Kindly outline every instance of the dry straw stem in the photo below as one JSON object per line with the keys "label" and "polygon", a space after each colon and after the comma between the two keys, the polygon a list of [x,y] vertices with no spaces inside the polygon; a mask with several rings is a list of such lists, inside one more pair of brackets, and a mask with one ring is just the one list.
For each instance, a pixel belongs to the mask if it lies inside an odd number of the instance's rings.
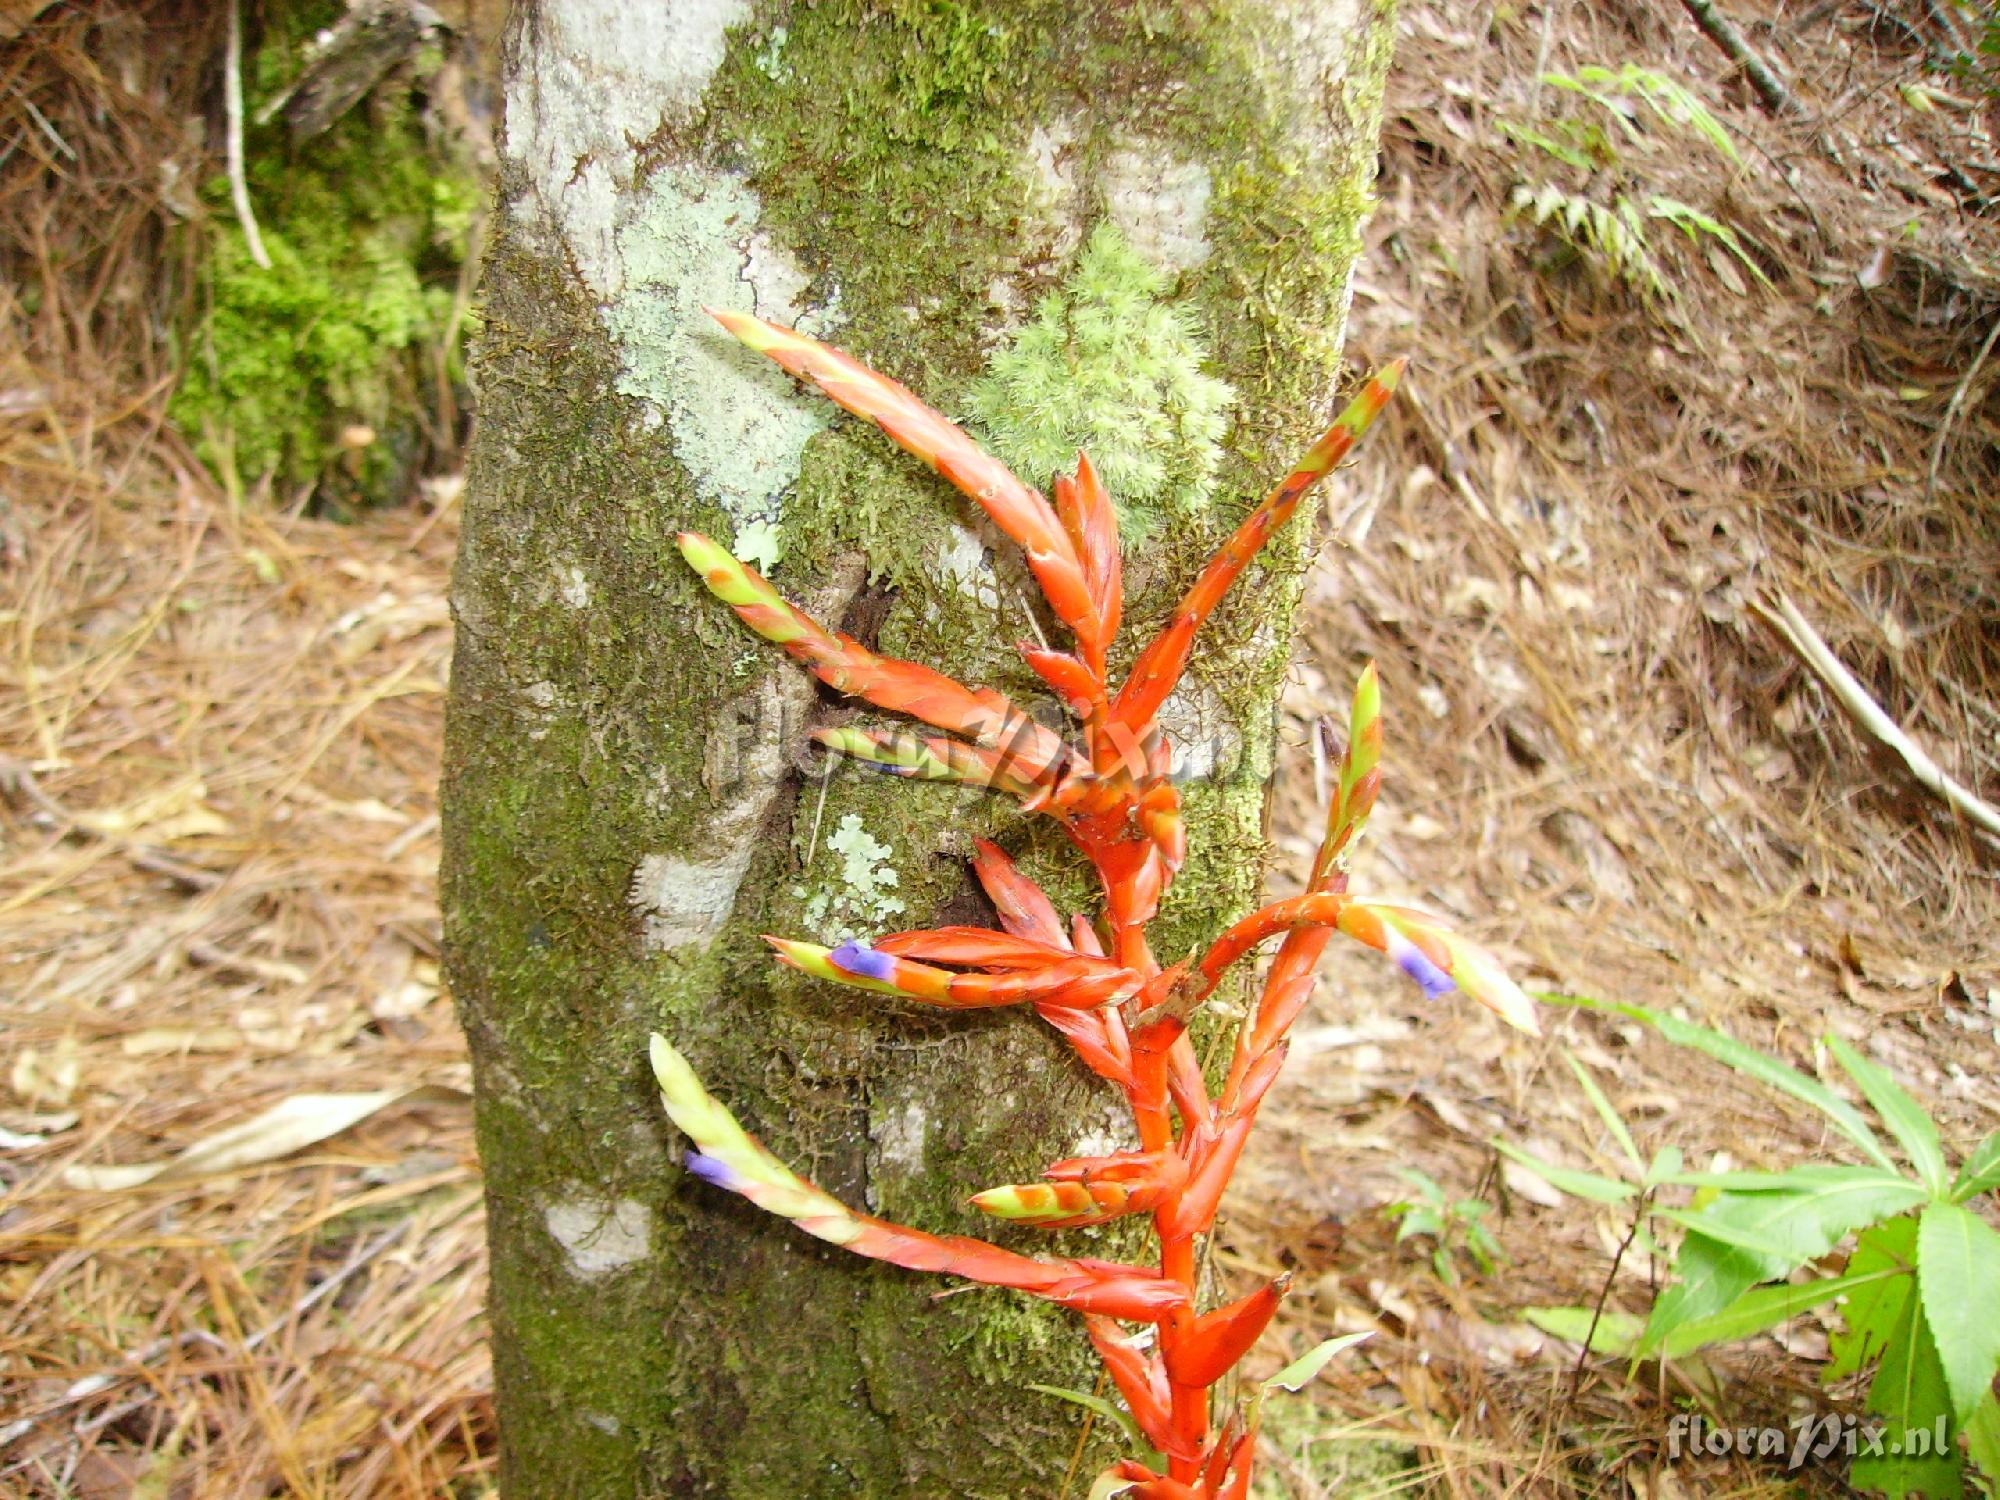
{"label": "dry straw stem", "polygon": [[[380,515],[363,529],[233,514],[144,408],[118,423],[118,396],[47,380],[42,402],[0,421],[0,458],[12,473],[0,634],[0,765],[6,766],[0,863],[0,1028],[9,1038],[0,1159],[0,1494],[101,1493],[144,1476],[164,1493],[419,1495],[478,1480],[491,1456],[490,1381],[483,1344],[483,1220],[466,1108],[434,1085],[465,1086],[462,1045],[436,980],[434,775],[449,637],[443,580],[456,526],[449,506]],[[298,1126],[305,1096],[403,1093],[431,1088],[330,1138],[310,1120],[292,1138],[236,1142],[250,1156],[119,1193],[75,1189],[68,1177],[223,1145],[260,1117]],[[259,1158],[286,1144],[303,1148],[274,1166]]]}
{"label": "dry straw stem", "polygon": [[1948,774],[1891,719],[1846,668],[1788,597],[1781,593],[1770,603],[1751,601],[1758,614],[1770,622],[1868,732],[1897,753],[1919,783],[1990,834],[2000,836],[2000,810],[1972,794]]}

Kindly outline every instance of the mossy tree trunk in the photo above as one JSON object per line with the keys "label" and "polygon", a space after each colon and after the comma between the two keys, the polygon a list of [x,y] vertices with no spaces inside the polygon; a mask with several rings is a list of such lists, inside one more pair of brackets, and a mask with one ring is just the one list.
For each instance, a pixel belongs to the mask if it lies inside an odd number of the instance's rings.
{"label": "mossy tree trunk", "polygon": [[[962,863],[972,834],[995,836],[1076,909],[1089,905],[1078,859],[1007,805],[810,761],[803,731],[837,708],[702,592],[672,546],[692,526],[756,554],[783,590],[884,649],[1035,698],[1007,643],[1032,633],[1027,572],[961,500],[886,442],[727,343],[699,306],[738,306],[821,333],[1032,458],[1034,413],[1006,409],[1083,357],[1138,373],[1060,420],[1157,446],[1167,482],[1129,451],[1132,627],[1152,629],[1202,556],[1328,415],[1392,25],[1386,7],[1309,1],[1022,3],[526,0],[512,22],[502,182],[475,370],[480,415],[454,599],[459,629],[446,747],[444,896],[450,976],[475,1058],[491,1227],[492,1323],[509,1495],[1002,1496],[1049,1493],[1075,1446],[1077,1413],[1023,1387],[1090,1382],[1074,1319],[1003,1293],[930,1300],[937,1283],[835,1252],[688,1178],[645,1067],[645,1034],[666,1031],[752,1130],[848,1201],[933,1229],[964,1228],[963,1196],[1103,1140],[1114,1114],[1049,1032],[1024,1015],[922,1016],[775,970],[757,934],[816,937],[982,917]],[[1165,719],[1185,745],[1192,856],[1155,935],[1170,955],[1243,910],[1257,893],[1275,697],[1305,557],[1298,526],[1229,608]],[[1220,427],[1174,409],[1208,377],[1234,388]],[[1049,336],[988,366],[1040,314]]]}

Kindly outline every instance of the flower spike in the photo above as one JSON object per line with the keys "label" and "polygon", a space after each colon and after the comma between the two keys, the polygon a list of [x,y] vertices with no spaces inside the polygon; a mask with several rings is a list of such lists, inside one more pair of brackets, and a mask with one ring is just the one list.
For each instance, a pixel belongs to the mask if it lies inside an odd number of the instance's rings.
{"label": "flower spike", "polygon": [[677,539],[683,556],[716,596],[732,606],[746,625],[808,666],[821,680],[837,690],[974,740],[978,745],[1006,750],[1024,774],[1035,776],[1059,762],[1066,753],[1061,741],[994,690],[971,690],[921,664],[883,657],[845,636],[831,634],[780,597],[763,578],[709,538],[690,531]]}
{"label": "flower spike", "polygon": [[[1269,1323],[1287,1289],[1283,1278],[1205,1313],[1195,1303],[1197,1251],[1287,1054],[1286,1035],[1311,995],[1318,958],[1336,931],[1383,950],[1434,996],[1460,989],[1519,1027],[1534,1030],[1533,1008],[1494,961],[1423,914],[1350,896],[1345,861],[1378,796],[1382,737],[1379,680],[1371,664],[1357,683],[1321,846],[1304,892],[1241,918],[1202,953],[1163,966],[1151,952],[1146,930],[1188,853],[1169,740],[1154,718],[1186,668],[1197,631],[1311,486],[1335,467],[1387,402],[1403,365],[1381,371],[1211,560],[1114,694],[1106,670],[1124,608],[1114,507],[1087,456],[1053,484],[1053,506],[902,386],[819,342],[741,313],[715,314],[730,333],[880,429],[966,493],[1020,546],[1074,649],[1021,646],[1024,662],[1082,724],[1074,746],[997,692],[963,686],[920,664],[888,658],[812,620],[721,547],[694,532],[680,538],[685,559],[745,623],[843,694],[930,725],[937,735],[843,724],[813,730],[816,743],[891,775],[998,790],[1057,822],[1097,875],[1101,912],[1065,915],[996,843],[977,841],[971,869],[997,912],[998,930],[957,924],[825,945],[769,938],[780,961],[830,983],[950,1009],[1027,1005],[1066,1039],[1080,1063],[1123,1093],[1132,1115],[1137,1148],[1053,1162],[1040,1180],[979,1191],[969,1205],[993,1217],[1053,1230],[1150,1213],[1159,1267],[1031,1256],[860,1215],[783,1165],[704,1090],[680,1054],[656,1036],[651,1057],[669,1115],[693,1140],[688,1169],[826,1241],[877,1260],[1022,1291],[1075,1308],[1140,1433],[1166,1457],[1165,1474],[1128,1459],[1099,1475],[1091,1500],[1248,1500],[1263,1391],[1233,1409],[1212,1410],[1214,1390]],[[1269,939],[1283,938],[1219,1091],[1212,1093],[1188,1031],[1188,1019],[1233,965]],[[1125,1336],[1120,1321],[1154,1325],[1150,1344]]]}
{"label": "flower spike", "polygon": [[1212,559],[1179,605],[1169,626],[1142,653],[1112,706],[1113,717],[1130,726],[1149,724],[1185,670],[1195,633],[1256,553],[1290,519],[1303,495],[1347,454],[1391,398],[1406,363],[1399,359],[1374,376],[1289,474]]}

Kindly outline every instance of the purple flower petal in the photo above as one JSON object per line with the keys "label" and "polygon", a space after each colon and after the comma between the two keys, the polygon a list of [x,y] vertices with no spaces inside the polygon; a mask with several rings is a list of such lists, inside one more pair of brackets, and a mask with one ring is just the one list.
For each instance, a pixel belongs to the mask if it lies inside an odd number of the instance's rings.
{"label": "purple flower petal", "polygon": [[892,983],[895,972],[895,961],[893,956],[880,953],[863,943],[847,941],[828,954],[828,962],[837,969],[883,983]]}
{"label": "purple flower petal", "polygon": [[739,1194],[744,1188],[743,1179],[726,1163],[719,1159],[699,1151],[690,1151],[685,1155],[683,1164],[687,1170],[708,1183]]}
{"label": "purple flower petal", "polygon": [[1437,966],[1419,946],[1385,922],[1383,927],[1387,954],[1412,978],[1422,987],[1429,998],[1436,999],[1453,992],[1459,987],[1451,975]]}

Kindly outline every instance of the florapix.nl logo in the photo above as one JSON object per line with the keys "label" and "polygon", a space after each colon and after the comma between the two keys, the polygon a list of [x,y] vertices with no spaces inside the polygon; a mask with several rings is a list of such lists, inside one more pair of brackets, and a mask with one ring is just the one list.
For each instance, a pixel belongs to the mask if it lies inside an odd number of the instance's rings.
{"label": "florapix.nl logo", "polygon": [[1669,1422],[1666,1437],[1668,1459],[1757,1457],[1782,1460],[1787,1470],[1798,1470],[1811,1463],[1868,1456],[1926,1457],[1947,1452],[1951,1438],[1945,1417],[1940,1415],[1931,1426],[1892,1430],[1889,1424],[1875,1418],[1831,1413],[1805,1413],[1782,1425],[1730,1426],[1713,1422],[1698,1414],[1681,1413]]}

